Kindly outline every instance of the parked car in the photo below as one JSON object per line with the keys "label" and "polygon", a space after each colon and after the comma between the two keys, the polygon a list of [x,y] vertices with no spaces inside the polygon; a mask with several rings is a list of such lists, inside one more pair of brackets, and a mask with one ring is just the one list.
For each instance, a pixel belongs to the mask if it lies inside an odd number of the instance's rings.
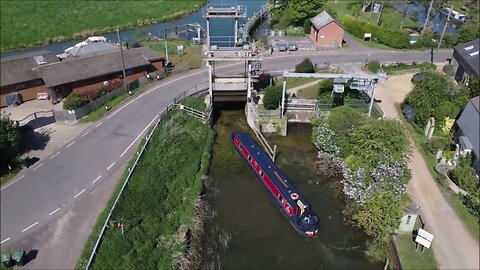
{"label": "parked car", "polygon": [[292,44],[288,44],[288,50],[291,51],[297,51],[298,49],[296,45],[297,44],[290,43]]}
{"label": "parked car", "polygon": [[278,51],[280,52],[284,52],[288,50],[287,44],[283,43],[279,43],[278,46]]}

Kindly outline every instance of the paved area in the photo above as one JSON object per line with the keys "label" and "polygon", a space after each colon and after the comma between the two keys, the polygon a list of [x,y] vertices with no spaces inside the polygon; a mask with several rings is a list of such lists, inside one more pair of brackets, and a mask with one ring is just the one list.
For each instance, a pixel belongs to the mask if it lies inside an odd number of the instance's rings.
{"label": "paved area", "polygon": [[[428,166],[424,160],[418,149],[414,148],[408,167],[412,170],[412,179],[407,188],[408,192],[416,204],[420,206],[422,215],[426,221],[426,230],[434,235],[432,246],[436,260],[440,269],[480,269],[479,254],[479,246],[478,239],[474,239],[450,206],[439,189],[435,180],[430,173]],[[377,91],[376,98],[381,100],[380,106],[384,112],[385,117],[399,118],[395,105],[400,103],[406,95],[413,87],[410,81],[413,74],[402,74],[404,75],[391,76],[385,84],[379,86]]]}
{"label": "paved area", "polygon": [[[49,156],[55,153],[60,148],[68,143],[77,136],[85,129],[91,125],[91,123],[74,124],[56,123],[53,117],[53,113],[47,112],[54,109],[62,109],[63,104],[60,103],[53,105],[47,100],[33,100],[14,107],[1,108],[2,113],[9,114],[12,120],[20,121],[20,125],[31,125],[34,131],[27,134],[29,151],[28,154],[30,158],[36,157],[40,162]],[[36,119],[32,114],[36,112],[39,112]]]}

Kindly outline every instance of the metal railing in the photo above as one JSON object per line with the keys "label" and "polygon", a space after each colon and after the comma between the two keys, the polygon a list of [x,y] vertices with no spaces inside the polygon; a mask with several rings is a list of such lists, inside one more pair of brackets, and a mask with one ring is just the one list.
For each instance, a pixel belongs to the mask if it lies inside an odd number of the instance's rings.
{"label": "metal railing", "polygon": [[146,137],[145,142],[139,153],[137,152],[138,155],[133,164],[131,168],[129,168],[129,172],[115,200],[103,225],[93,249],[85,268],[86,270],[90,269],[93,261],[97,253],[98,248],[108,226],[108,223],[115,208],[133,173],[140,159],[145,151],[148,144],[152,136],[157,129],[161,123],[164,116],[169,112],[174,109],[176,104],[184,98],[192,96],[200,96],[209,91],[207,85],[196,85],[195,87],[187,90],[173,99],[154,119],[156,119],[156,123],[151,131]]}
{"label": "metal railing", "polygon": [[286,110],[289,111],[309,111],[313,112],[316,111],[317,105],[317,100],[309,99],[299,99],[289,98],[291,99],[287,99],[286,106]]}

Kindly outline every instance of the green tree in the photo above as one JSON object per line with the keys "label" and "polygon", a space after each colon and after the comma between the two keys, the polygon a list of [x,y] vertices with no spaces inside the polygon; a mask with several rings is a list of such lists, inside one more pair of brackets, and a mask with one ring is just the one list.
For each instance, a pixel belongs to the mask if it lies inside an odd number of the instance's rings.
{"label": "green tree", "polygon": [[418,42],[417,40],[416,46],[420,47],[433,48],[435,45],[434,38],[434,34],[432,30],[428,29],[426,29],[420,36]]}
{"label": "green tree", "polygon": [[468,42],[480,37],[479,27],[479,23],[475,22],[468,22],[461,27],[460,35],[458,37],[458,41],[459,43],[463,43]]}
{"label": "green tree", "polygon": [[290,25],[299,26],[303,26],[304,20],[312,18],[323,10],[326,0],[281,0],[279,1],[271,1],[272,9],[272,23],[280,27],[286,27]]}
{"label": "green tree", "polygon": [[363,125],[351,132],[349,140],[352,142],[352,154],[365,160],[373,167],[383,164],[390,164],[398,160],[403,160],[409,152],[409,143],[402,125],[399,121],[391,119],[386,119],[380,120],[370,119]]}
{"label": "green tree", "polygon": [[2,113],[0,116],[0,162],[2,169],[2,171],[7,168],[7,164],[11,163],[18,155],[20,150],[20,142],[21,136],[18,122],[14,121],[10,119],[9,115]]}
{"label": "green tree", "polygon": [[278,86],[272,86],[265,89],[265,93],[263,99],[264,107],[270,110],[276,109],[278,108],[282,98],[282,90],[281,86],[277,85]]}
{"label": "green tree", "polygon": [[[445,100],[449,98],[449,93],[453,88],[453,84],[447,75],[435,72],[426,72],[423,78],[404,99],[404,104],[409,104],[415,111],[415,123],[423,127],[429,118],[434,116],[435,109]],[[444,119],[434,119],[438,121]]]}
{"label": "green tree", "polygon": [[468,90],[470,98],[472,98],[480,95],[480,76],[476,76],[478,77],[471,78],[468,85]]}

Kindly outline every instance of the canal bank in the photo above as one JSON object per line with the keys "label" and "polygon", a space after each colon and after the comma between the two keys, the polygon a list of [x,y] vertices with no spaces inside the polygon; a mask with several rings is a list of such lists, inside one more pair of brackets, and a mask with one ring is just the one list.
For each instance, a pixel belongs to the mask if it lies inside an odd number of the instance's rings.
{"label": "canal bank", "polygon": [[367,237],[363,232],[346,224],[342,211],[342,199],[337,179],[329,179],[317,175],[314,164],[317,151],[311,142],[310,135],[296,135],[284,137],[276,136],[268,138],[269,143],[277,145],[278,155],[276,162],[300,191],[309,201],[320,219],[319,238],[309,239],[297,233],[283,216],[256,179],[235,153],[230,142],[230,135],[234,130],[245,131],[252,133],[246,122],[243,109],[239,106],[216,108],[216,123],[214,127],[216,137],[213,148],[209,179],[211,185],[207,194],[214,216],[207,227],[207,233],[211,241],[215,239],[217,246],[229,246],[222,252],[220,248],[216,248],[214,257],[208,259],[215,261],[216,266],[226,269],[261,269],[272,268],[299,269],[366,268],[380,268],[380,265],[370,263],[364,254]]}

